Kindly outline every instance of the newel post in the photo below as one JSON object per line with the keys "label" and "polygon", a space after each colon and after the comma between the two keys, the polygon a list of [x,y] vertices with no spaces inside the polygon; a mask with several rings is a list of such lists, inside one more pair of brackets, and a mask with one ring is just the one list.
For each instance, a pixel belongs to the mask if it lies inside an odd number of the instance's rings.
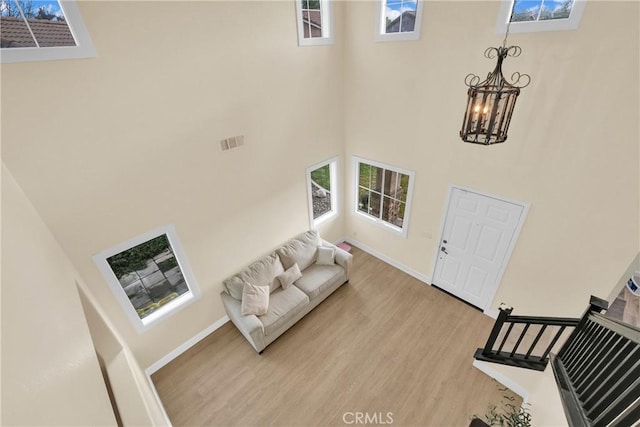
{"label": "newel post", "polygon": [[594,312],[601,313],[606,310],[608,309],[608,302],[605,300],[592,295],[590,298],[590,305],[587,311],[590,312]]}
{"label": "newel post", "polygon": [[499,308],[499,313],[490,335],[483,349],[482,354],[486,356],[490,355],[496,340],[501,330],[503,325],[513,310],[513,308],[509,307],[502,303]]}

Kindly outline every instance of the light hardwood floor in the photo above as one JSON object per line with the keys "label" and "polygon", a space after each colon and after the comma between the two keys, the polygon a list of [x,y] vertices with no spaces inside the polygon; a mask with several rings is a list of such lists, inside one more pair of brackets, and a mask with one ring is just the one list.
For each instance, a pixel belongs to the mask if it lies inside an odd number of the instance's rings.
{"label": "light hardwood floor", "polygon": [[634,326],[640,327],[640,298],[631,292],[626,285],[625,285],[607,312],[607,316],[617,319]]}
{"label": "light hardwood floor", "polygon": [[483,414],[489,403],[499,403],[504,394],[497,383],[471,366],[475,349],[483,345],[493,325],[493,320],[461,302],[413,278],[358,249],[353,247],[354,263],[350,283],[344,285],[267,348],[262,356],[257,354],[230,322],[226,324],[153,375],[152,379],[174,426],[226,425],[255,426],[277,425],[294,426],[346,425],[354,420],[352,413],[363,412],[387,424],[425,426],[468,426],[471,414]]}

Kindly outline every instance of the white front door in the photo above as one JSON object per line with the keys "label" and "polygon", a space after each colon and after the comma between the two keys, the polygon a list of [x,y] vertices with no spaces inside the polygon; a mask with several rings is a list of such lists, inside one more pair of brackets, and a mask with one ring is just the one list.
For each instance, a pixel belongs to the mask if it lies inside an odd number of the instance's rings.
{"label": "white front door", "polygon": [[525,206],[459,188],[452,187],[433,278],[433,284],[483,310],[488,308],[497,290],[507,259],[524,217]]}

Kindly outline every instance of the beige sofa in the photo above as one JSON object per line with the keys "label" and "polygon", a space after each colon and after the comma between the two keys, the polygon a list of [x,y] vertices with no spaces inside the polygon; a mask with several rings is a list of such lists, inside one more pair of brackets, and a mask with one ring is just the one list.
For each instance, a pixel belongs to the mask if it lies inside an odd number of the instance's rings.
{"label": "beige sofa", "polygon": [[[351,254],[320,238],[317,232],[312,230],[293,238],[273,253],[253,263],[242,271],[224,281],[221,296],[227,315],[256,351],[261,354],[264,349],[349,279],[352,258]],[[244,283],[269,287],[268,308],[264,315],[243,315],[241,311]],[[292,267],[295,262],[298,266],[302,276],[286,289],[282,287],[278,276]],[[332,251],[322,250],[322,264],[317,263],[319,247],[332,248],[335,252],[334,264],[328,263],[325,254]]]}

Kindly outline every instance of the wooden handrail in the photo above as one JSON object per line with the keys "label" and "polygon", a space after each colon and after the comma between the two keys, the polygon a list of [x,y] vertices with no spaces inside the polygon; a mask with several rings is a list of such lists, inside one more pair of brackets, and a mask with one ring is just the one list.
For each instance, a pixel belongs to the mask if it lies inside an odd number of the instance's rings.
{"label": "wooden handrail", "polygon": [[[476,351],[475,358],[479,360],[488,361],[536,370],[544,370],[548,363],[548,356],[551,351],[567,328],[575,328],[582,319],[572,318],[530,316],[511,316],[512,308],[508,307],[500,307],[497,319],[484,347]],[[552,338],[550,344],[541,352],[534,352],[548,327],[558,327],[559,329]],[[520,354],[518,350],[532,324],[541,326],[531,345]],[[514,346],[507,351],[503,351],[515,324],[525,325]],[[499,345],[496,350],[496,341],[506,325],[506,330]]]}

